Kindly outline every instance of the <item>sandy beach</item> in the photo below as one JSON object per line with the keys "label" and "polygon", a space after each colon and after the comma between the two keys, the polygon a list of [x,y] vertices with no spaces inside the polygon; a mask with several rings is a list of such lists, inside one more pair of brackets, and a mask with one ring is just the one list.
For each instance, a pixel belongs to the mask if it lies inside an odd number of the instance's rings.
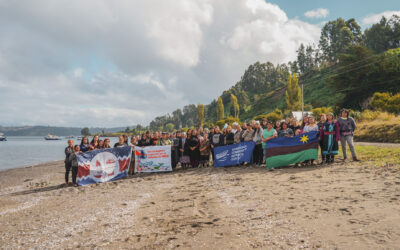
{"label": "sandy beach", "polygon": [[58,161],[31,167],[0,171],[0,245],[4,248],[98,248],[121,249],[131,248],[140,249],[190,248],[201,249],[245,249],[249,248],[276,249],[318,248],[325,249],[398,249],[400,245],[400,165],[375,166],[367,163],[338,163],[325,167],[284,168],[270,171],[252,166],[179,170],[172,173],[138,175],[113,182],[75,188],[63,186],[64,171],[63,162]]}

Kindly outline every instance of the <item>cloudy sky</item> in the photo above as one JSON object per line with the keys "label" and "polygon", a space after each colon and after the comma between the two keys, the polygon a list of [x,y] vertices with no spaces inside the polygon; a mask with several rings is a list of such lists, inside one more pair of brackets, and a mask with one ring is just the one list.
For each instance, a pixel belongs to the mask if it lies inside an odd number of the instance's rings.
{"label": "cloudy sky", "polygon": [[249,0],[106,0],[0,0],[0,125],[38,125],[111,127],[147,123],[156,116],[168,113],[187,104],[200,102],[207,104],[218,96],[224,90],[235,84],[249,64],[259,61],[263,62],[284,63],[294,59],[300,43],[317,43],[323,22],[341,17],[347,18],[354,17],[364,28],[379,20],[382,15],[400,14],[400,3],[396,1],[341,0],[337,1],[307,0],[283,0],[279,1]]}

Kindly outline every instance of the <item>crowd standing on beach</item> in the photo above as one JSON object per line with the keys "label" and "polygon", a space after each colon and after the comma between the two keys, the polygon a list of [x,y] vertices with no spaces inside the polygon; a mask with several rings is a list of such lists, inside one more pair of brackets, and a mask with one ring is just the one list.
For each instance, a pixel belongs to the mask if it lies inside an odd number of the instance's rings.
{"label": "crowd standing on beach", "polygon": [[[185,132],[179,131],[172,133],[156,131],[152,133],[149,131],[141,135],[131,136],[130,141],[127,135],[123,135],[119,136],[119,141],[113,145],[114,148],[119,147],[131,146],[133,151],[136,147],[159,146],[171,145],[171,161],[172,169],[176,169],[177,165],[180,164],[182,168],[194,168],[211,166],[214,149],[221,146],[250,141],[254,142],[255,146],[250,164],[254,164],[257,166],[265,166],[266,146],[269,140],[279,137],[290,137],[314,131],[318,132],[319,136],[319,144],[321,151],[321,165],[328,164],[332,164],[339,150],[338,143],[340,139],[344,160],[347,160],[346,147],[348,143],[354,161],[359,161],[356,155],[353,142],[353,135],[356,128],[356,124],[353,118],[349,117],[349,110],[343,109],[340,114],[340,118],[336,119],[333,113],[321,114],[318,124],[313,116],[304,116],[303,120],[299,122],[294,118],[287,117],[286,120],[273,122],[264,119],[260,121],[253,120],[248,123],[239,124],[235,122],[231,125],[225,125],[223,129],[217,126],[215,128],[205,129],[201,127],[197,129],[189,129]],[[68,140],[68,145],[65,149],[65,181],[68,186],[69,180],[69,172],[72,172],[72,183],[77,186],[76,179],[78,168],[77,155],[88,151],[102,149],[111,147],[109,137],[102,140],[96,134],[89,143],[88,137],[83,137],[80,144],[74,145],[74,140]],[[309,160],[302,163],[302,165],[313,165],[315,160]],[[129,174],[132,175],[134,168],[134,158],[129,169]],[[132,154],[132,159],[136,155]]]}

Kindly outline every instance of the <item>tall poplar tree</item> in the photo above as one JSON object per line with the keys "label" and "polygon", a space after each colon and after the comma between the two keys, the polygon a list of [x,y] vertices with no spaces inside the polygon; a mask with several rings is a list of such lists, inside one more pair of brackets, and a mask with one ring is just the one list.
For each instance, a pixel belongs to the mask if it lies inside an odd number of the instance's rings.
{"label": "tall poplar tree", "polygon": [[233,109],[235,119],[236,118],[238,118],[239,112],[239,106],[237,97],[235,95],[231,94],[230,99],[231,106]]}
{"label": "tall poplar tree", "polygon": [[217,111],[216,109],[217,115],[217,120],[222,120],[224,117],[224,105],[221,97],[219,97],[217,103]]}
{"label": "tall poplar tree", "polygon": [[204,120],[204,105],[199,103],[198,102],[197,109],[197,115],[199,123],[199,126],[203,126]]}
{"label": "tall poplar tree", "polygon": [[299,85],[298,84],[298,79],[296,74],[291,74],[289,77],[287,85],[286,96],[286,102],[288,110],[293,111],[302,109],[301,108],[301,89]]}

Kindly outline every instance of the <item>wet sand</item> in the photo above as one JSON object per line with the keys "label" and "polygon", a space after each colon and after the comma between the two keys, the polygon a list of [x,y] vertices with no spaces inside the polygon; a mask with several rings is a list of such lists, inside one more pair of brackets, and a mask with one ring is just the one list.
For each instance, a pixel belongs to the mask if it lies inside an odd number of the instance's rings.
{"label": "wet sand", "polygon": [[287,168],[270,171],[252,166],[179,170],[172,173],[146,174],[112,182],[76,188],[63,186],[64,171],[63,162],[57,161],[32,167],[0,171],[0,247],[5,248],[98,248],[121,249],[131,248],[140,249],[190,248],[201,249],[245,249],[249,248],[272,249],[318,248],[325,249],[399,249],[400,243],[400,166],[377,167],[360,163],[338,163],[325,167]]}

